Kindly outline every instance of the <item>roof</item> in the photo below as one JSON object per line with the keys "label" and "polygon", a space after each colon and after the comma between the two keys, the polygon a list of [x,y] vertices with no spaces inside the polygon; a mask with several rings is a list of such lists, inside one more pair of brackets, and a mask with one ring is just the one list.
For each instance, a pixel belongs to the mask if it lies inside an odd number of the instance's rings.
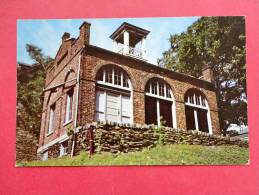
{"label": "roof", "polygon": [[133,25],[126,22],[124,22],[123,24],[116,29],[110,37],[111,39],[116,41],[120,43],[123,43],[123,33],[126,29],[129,32],[130,36],[130,46],[134,46],[133,47],[140,41],[147,36],[150,32],[150,31],[144,29]]}

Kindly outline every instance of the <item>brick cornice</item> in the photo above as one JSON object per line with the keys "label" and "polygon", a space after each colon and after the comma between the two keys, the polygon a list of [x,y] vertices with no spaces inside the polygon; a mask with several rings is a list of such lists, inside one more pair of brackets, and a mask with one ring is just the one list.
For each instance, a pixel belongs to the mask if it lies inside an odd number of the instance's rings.
{"label": "brick cornice", "polygon": [[[129,62],[133,63],[137,63],[141,66],[137,66],[140,68],[145,68],[145,71],[152,73],[151,69],[154,69],[155,72],[160,72],[167,75],[175,80],[182,81],[188,83],[197,85],[198,87],[205,88],[212,91],[215,91],[215,87],[214,84],[207,81],[196,78],[192,76],[181,73],[176,72],[159,66],[149,63],[145,61],[141,60],[128,56],[123,55],[112,51],[108,50],[92,45],[87,45],[85,48],[86,54],[97,55],[95,54],[99,52],[99,54],[103,53],[108,55],[111,57],[117,57],[115,58],[121,60],[126,60]],[[121,63],[127,66],[130,66],[123,63]]]}

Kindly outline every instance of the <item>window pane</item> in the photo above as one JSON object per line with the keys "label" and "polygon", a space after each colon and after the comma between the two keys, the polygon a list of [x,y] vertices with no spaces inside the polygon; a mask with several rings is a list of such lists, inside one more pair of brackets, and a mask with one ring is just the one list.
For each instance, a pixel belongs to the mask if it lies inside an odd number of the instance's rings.
{"label": "window pane", "polygon": [[67,92],[67,98],[66,107],[66,111],[65,122],[67,122],[71,120],[72,120],[73,106],[73,90],[71,90]]}
{"label": "window pane", "polygon": [[200,96],[196,95],[195,98],[196,96],[196,104],[199,105],[200,105]]}
{"label": "window pane", "polygon": [[123,87],[125,87],[129,88],[128,78],[124,73],[123,78]]}
{"label": "window pane", "polygon": [[73,102],[73,93],[69,94],[70,103],[69,106],[69,120],[73,119],[72,118],[72,114],[73,108],[72,110]]}
{"label": "window pane", "polygon": [[157,83],[156,82],[152,82],[151,84],[152,88],[152,92],[151,90],[152,94],[157,94]]}
{"label": "window pane", "polygon": [[52,132],[54,128],[55,120],[55,110],[56,104],[54,103],[50,108],[49,120],[49,124],[48,133]]}
{"label": "window pane", "polygon": [[164,84],[160,83],[159,84],[159,96],[165,96],[164,93]]}
{"label": "window pane", "polygon": [[119,85],[120,87],[121,83],[121,71],[119,69],[115,68],[114,71],[114,83],[115,85]]}
{"label": "window pane", "polygon": [[202,106],[206,106],[205,100],[202,96]]}
{"label": "window pane", "polygon": [[170,94],[171,91],[169,86],[167,84],[166,89],[166,96],[167,98],[171,98],[171,92]]}
{"label": "window pane", "polygon": [[193,104],[194,104],[193,94],[190,94],[189,99],[190,97],[190,103]]}
{"label": "window pane", "polygon": [[106,69],[105,75],[106,73],[105,82],[110,83],[112,83],[112,69],[110,68],[108,69]]}

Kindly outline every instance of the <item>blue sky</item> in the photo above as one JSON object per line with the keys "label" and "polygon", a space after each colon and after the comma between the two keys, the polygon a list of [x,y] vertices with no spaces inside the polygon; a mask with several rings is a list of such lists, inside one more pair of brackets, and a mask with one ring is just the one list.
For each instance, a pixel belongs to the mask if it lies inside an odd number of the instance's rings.
{"label": "blue sky", "polygon": [[69,32],[72,37],[78,37],[79,33],[79,27],[83,21],[87,21],[91,23],[91,29],[90,44],[110,50],[112,50],[112,41],[109,37],[123,22],[127,22],[145,29],[151,31],[146,40],[147,58],[150,63],[157,64],[157,58],[161,57],[163,52],[168,49],[170,45],[168,41],[170,34],[178,34],[186,30],[192,23],[196,21],[199,17],[178,17],[176,18],[120,18],[98,19],[68,19],[34,20],[17,20],[17,61],[18,61],[30,64],[33,62],[28,55],[25,48],[26,43],[34,44],[42,49],[44,54],[54,58],[55,55],[61,43],[61,38],[64,32]]}

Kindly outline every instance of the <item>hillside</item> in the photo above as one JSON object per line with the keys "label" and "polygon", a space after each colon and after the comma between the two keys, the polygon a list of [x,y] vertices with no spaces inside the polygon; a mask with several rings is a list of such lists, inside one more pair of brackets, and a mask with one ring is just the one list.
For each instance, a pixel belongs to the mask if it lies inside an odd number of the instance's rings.
{"label": "hillside", "polygon": [[166,145],[162,146],[160,145],[154,148],[149,149],[145,149],[140,152],[136,152],[116,154],[106,153],[96,154],[89,158],[87,152],[81,152],[80,155],[76,156],[72,158],[68,157],[59,158],[46,161],[34,161],[26,163],[21,163],[16,166],[76,166],[99,165],[224,165],[229,164],[227,165],[247,164],[249,157],[249,152],[248,148],[241,147],[228,145],[218,146],[185,145],[179,144],[177,145]]}

